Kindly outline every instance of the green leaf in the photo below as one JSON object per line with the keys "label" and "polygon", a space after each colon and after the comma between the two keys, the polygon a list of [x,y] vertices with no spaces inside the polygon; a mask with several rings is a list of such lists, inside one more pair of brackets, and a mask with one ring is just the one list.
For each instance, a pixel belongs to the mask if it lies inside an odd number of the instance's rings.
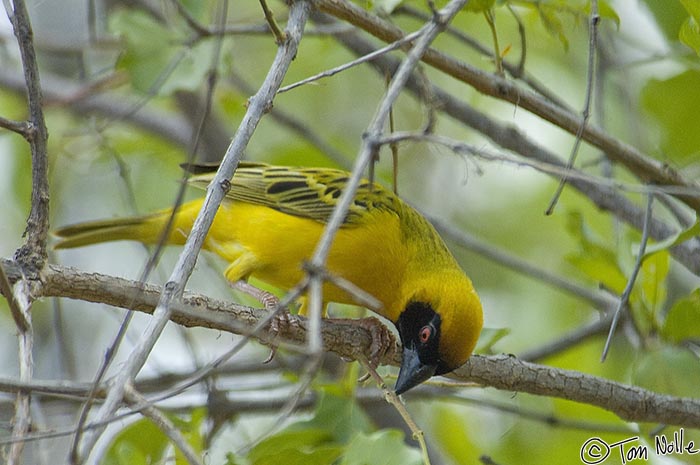
{"label": "green leaf", "polygon": [[334,440],[344,443],[348,441],[357,431],[368,432],[372,430],[372,425],[369,419],[359,407],[353,398],[336,395],[332,393],[332,388],[328,388],[320,393],[319,399],[313,416],[310,420],[301,421],[290,426],[290,430],[319,429],[332,432]]}
{"label": "green leaf", "polygon": [[644,260],[642,264],[640,280],[640,284],[642,301],[649,311],[651,315],[654,315],[657,309],[661,308],[666,299],[666,280],[670,267],[670,255],[668,251],[661,251]]}
{"label": "green leaf", "polygon": [[333,437],[331,431],[309,428],[301,430],[293,431],[286,430],[267,438],[259,443],[249,452],[248,459],[252,465],[275,465],[283,463],[287,465],[330,465],[342,454],[343,446],[333,442]]}
{"label": "green leaf", "polygon": [[495,0],[469,0],[464,8],[465,11],[480,13],[489,10],[495,6]]}
{"label": "green leaf", "polygon": [[270,465],[281,463],[292,465],[332,464],[342,455],[348,442],[359,432],[369,432],[373,428],[369,420],[359,407],[352,397],[345,397],[332,393],[342,389],[327,387],[320,392],[315,411],[310,419],[296,422],[278,433],[263,440],[250,451],[248,458],[252,465]]}
{"label": "green leaf", "polygon": [[540,18],[547,31],[552,35],[558,38],[564,47],[565,51],[569,49],[569,44],[568,40],[564,32],[565,30],[562,20],[560,16],[561,12],[560,8],[543,3],[542,4],[538,3],[537,8]]}
{"label": "green leaf", "polygon": [[700,289],[696,289],[691,294],[684,298],[677,300],[671,308],[668,313],[661,331],[662,336],[667,340],[673,343],[679,343],[686,340],[693,339],[700,339]]}
{"label": "green leaf", "polygon": [[512,332],[507,328],[483,328],[480,335],[474,352],[477,353],[488,354],[493,353],[492,350],[494,344],[495,344],[506,336]]}
{"label": "green leaf", "polygon": [[587,230],[580,213],[570,213],[567,219],[567,228],[571,234],[578,238],[580,247],[579,252],[566,255],[567,261],[596,282],[600,283],[614,292],[622,293],[626,285],[627,280],[618,263],[616,253],[604,245]]}
{"label": "green leaf", "polygon": [[474,443],[467,432],[466,427],[459,427],[465,424],[465,419],[461,412],[455,409],[453,405],[441,403],[435,405],[435,421],[433,422],[434,436],[439,443],[440,449],[446,456],[451,457],[453,463],[479,463],[480,452],[478,447]]}
{"label": "green leaf", "polygon": [[679,33],[679,40],[694,50],[700,56],[700,3],[696,0],[681,0],[681,3],[690,16],[682,23]]}
{"label": "green leaf", "polygon": [[688,13],[695,21],[700,22],[700,3],[696,0],[680,0],[680,2],[685,9]]}
{"label": "green leaf", "polygon": [[240,465],[243,463],[241,459],[235,454],[229,451],[226,455],[226,460],[223,465]]}
{"label": "green leaf", "polygon": [[700,235],[700,219],[698,219],[695,224],[688,228],[659,242],[649,245],[647,245],[644,259],[662,250],[667,250],[699,235]]}
{"label": "green leaf", "polygon": [[700,384],[700,362],[696,356],[687,349],[671,346],[666,346],[657,350],[641,352],[633,368],[633,379],[635,384],[653,391],[683,397],[697,397],[697,388]]}
{"label": "green leaf", "polygon": [[[566,50],[568,50],[569,42],[566,34],[570,27],[564,22],[571,20],[580,24],[587,22],[590,16],[591,6],[590,0],[583,1],[579,0],[520,0],[517,4],[534,9],[537,13],[546,30],[552,35],[558,38]],[[598,15],[602,18],[614,21],[619,29],[620,21],[620,17],[607,1],[598,1]]]}
{"label": "green leaf", "polygon": [[661,151],[673,160],[682,160],[690,156],[697,156],[700,149],[700,131],[697,131],[697,110],[700,106],[700,70],[689,70],[665,80],[650,80],[642,91],[641,96],[642,107],[657,123],[661,131]]}
{"label": "green leaf", "polygon": [[422,461],[420,452],[415,448],[410,447],[405,444],[403,432],[392,429],[378,431],[372,434],[358,433],[349,444],[346,452],[340,462],[340,465],[373,465],[377,464],[386,465],[404,465],[421,464]]}
{"label": "green leaf", "polygon": [[679,40],[686,45],[695,51],[696,54],[700,56],[700,26],[697,20],[691,17],[689,17],[682,25],[679,31]]}
{"label": "green leaf", "polygon": [[204,15],[206,11],[206,2],[199,0],[179,0],[180,5],[194,18],[202,20]]}
{"label": "green leaf", "polygon": [[103,465],[147,465],[159,462],[168,444],[168,439],[157,426],[156,426],[149,420],[143,419],[135,422],[127,426],[114,437],[105,455]]}
{"label": "green leaf", "polygon": [[660,29],[666,39],[673,40],[677,37],[679,29],[683,21],[687,16],[685,11],[680,2],[676,1],[643,0],[644,6],[650,13],[655,23]]}
{"label": "green leaf", "polygon": [[[620,22],[620,17],[614,9],[608,2],[604,1],[598,1],[598,13],[601,18],[606,19],[612,20],[616,25],[619,30]],[[590,0],[588,6],[586,10],[589,15],[590,13]]]}
{"label": "green leaf", "polygon": [[[207,408],[194,408],[189,415],[185,417],[173,414],[168,415],[169,418],[181,433],[184,438],[193,450],[201,454],[204,449],[204,443],[205,439],[202,434],[203,430],[203,424],[207,417]],[[185,457],[178,448],[175,448],[175,459],[176,465],[186,465],[189,463]]]}

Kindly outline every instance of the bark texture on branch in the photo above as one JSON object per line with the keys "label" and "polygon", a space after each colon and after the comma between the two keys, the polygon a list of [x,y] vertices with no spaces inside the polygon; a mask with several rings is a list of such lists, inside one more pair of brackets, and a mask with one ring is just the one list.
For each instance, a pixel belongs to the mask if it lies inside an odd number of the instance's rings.
{"label": "bark texture on branch", "polygon": [[[646,422],[700,428],[700,399],[682,398],[658,393],[579,372],[525,362],[511,356],[481,356],[476,355],[449,377],[460,381],[473,382],[499,389],[562,398],[603,408],[630,422]],[[156,305],[161,287],[95,273],[88,273],[62,266],[50,265],[43,272],[41,285],[37,286],[43,297],[64,297],[102,303],[149,313]],[[210,298],[200,294],[185,292],[182,301],[175,304],[172,321],[187,327],[198,326],[212,328],[237,334],[246,334],[267,315],[266,311]],[[371,338],[369,332],[361,327],[325,319],[321,325],[324,348],[346,358],[355,358],[361,354],[365,356],[369,353]],[[279,336],[282,340],[301,345],[306,341],[305,319],[300,319],[300,325],[282,328]],[[396,343],[394,349],[380,361],[384,364],[399,365],[401,348]],[[19,278],[17,265],[9,260],[3,260],[3,265],[11,281]],[[253,337],[267,344],[271,343],[271,336],[267,328]]]}

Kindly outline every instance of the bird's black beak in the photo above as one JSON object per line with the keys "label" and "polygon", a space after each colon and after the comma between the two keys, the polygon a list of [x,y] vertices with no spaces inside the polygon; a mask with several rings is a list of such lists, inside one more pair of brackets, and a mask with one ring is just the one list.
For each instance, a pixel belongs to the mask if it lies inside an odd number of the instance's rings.
{"label": "bird's black beak", "polygon": [[418,351],[414,348],[403,347],[402,362],[395,388],[396,395],[399,395],[428,379],[434,375],[437,368],[437,364],[425,364],[420,361]]}

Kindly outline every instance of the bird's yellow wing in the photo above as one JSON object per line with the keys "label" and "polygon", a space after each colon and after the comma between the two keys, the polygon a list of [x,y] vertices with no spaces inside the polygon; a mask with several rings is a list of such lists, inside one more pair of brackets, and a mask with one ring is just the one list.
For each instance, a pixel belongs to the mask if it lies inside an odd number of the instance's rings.
{"label": "bird's yellow wing", "polygon": [[[227,194],[227,198],[234,200],[268,207],[285,213],[304,218],[308,218],[323,223],[327,222],[339,199],[348,181],[348,172],[329,168],[299,168],[275,166],[258,163],[241,162],[231,182],[231,188]],[[362,224],[373,210],[383,210],[397,213],[400,207],[398,198],[392,193],[379,185],[363,179],[343,223],[346,227]],[[197,173],[188,180],[193,186],[205,189],[213,179],[214,173],[205,171],[217,167],[206,165],[185,166],[189,171]]]}

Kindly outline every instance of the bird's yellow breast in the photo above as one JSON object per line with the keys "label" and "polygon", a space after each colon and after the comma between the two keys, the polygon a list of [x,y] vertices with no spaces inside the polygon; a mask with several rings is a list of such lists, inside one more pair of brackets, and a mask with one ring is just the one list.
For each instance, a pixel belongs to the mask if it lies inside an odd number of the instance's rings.
{"label": "bird's yellow breast", "polygon": [[[240,263],[240,272],[226,273],[229,279],[243,279],[251,276],[283,289],[288,289],[297,284],[303,277],[302,262],[310,259],[326,225],[316,221],[283,213],[271,208],[242,202],[226,201],[221,205],[205,242],[205,248],[219,255],[233,265],[229,269],[237,270]],[[400,300],[402,287],[409,259],[409,252],[401,233],[399,218],[395,213],[377,210],[369,214],[362,224],[343,227],[338,231],[331,248],[326,266],[329,271],[350,281],[375,297],[384,305],[378,313],[393,321],[397,320],[403,304]],[[196,200],[182,206],[178,213],[173,233],[172,242],[183,242],[203,201]],[[324,287],[324,302],[356,303],[349,294],[328,282]]]}

